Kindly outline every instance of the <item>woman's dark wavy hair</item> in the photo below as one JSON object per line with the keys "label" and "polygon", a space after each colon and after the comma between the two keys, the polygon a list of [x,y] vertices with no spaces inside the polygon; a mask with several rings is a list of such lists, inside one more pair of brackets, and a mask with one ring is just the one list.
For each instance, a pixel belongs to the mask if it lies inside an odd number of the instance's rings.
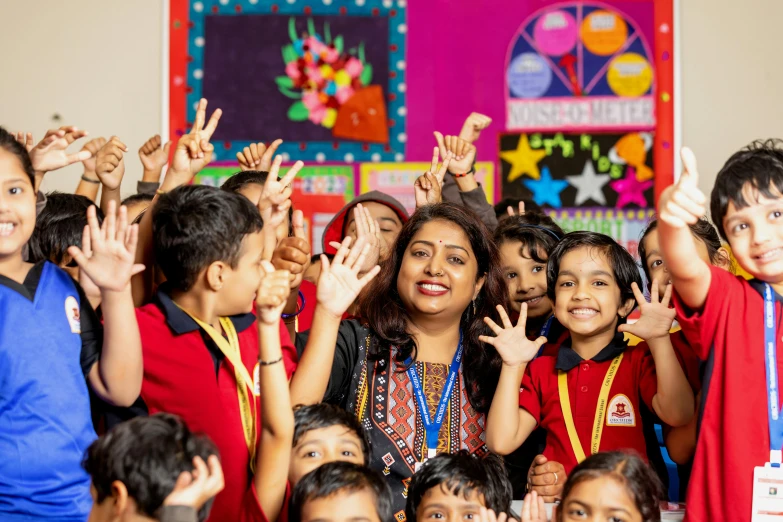
{"label": "woman's dark wavy hair", "polygon": [[661,522],[660,501],[663,497],[664,491],[656,472],[638,457],[628,453],[615,451],[613,452],[601,452],[589,457],[571,471],[566,482],[562,495],[562,501],[556,513],[556,522],[563,522],[569,495],[575,486],[583,482],[609,476],[623,485],[641,514],[643,522]]}
{"label": "woman's dark wavy hair", "polygon": [[471,304],[463,312],[460,325],[464,338],[463,376],[468,386],[468,393],[471,404],[477,411],[484,411],[488,409],[497,384],[502,360],[494,348],[479,341],[479,335],[492,335],[482,318],[496,316],[496,306],[500,304],[507,308],[507,293],[500,266],[499,254],[490,232],[473,212],[459,205],[448,203],[441,203],[420,208],[403,227],[389,256],[382,265],[381,271],[361,297],[360,308],[362,316],[376,334],[369,346],[369,359],[376,360],[390,356],[391,346],[397,346],[395,361],[403,363],[410,355],[414,360],[417,349],[413,338],[408,331],[409,316],[397,291],[397,280],[409,243],[423,225],[434,220],[448,221],[458,226],[466,233],[478,265],[477,279],[486,276],[484,284],[475,301],[475,313]]}

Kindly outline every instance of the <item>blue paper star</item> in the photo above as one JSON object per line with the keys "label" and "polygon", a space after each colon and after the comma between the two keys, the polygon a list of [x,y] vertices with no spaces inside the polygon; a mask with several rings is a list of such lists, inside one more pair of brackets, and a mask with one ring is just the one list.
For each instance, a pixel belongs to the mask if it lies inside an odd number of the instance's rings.
{"label": "blue paper star", "polygon": [[554,208],[558,208],[562,207],[560,193],[570,184],[565,180],[552,180],[549,167],[545,166],[541,170],[541,177],[537,180],[527,179],[522,182],[533,194],[533,200],[540,206],[547,204]]}

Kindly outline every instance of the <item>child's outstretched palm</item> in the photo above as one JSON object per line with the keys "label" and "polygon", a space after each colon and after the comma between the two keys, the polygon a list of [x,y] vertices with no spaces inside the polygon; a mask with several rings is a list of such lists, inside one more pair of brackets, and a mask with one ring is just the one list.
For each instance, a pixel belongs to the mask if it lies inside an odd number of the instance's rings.
{"label": "child's outstretched palm", "polygon": [[517,366],[528,363],[534,359],[540,349],[548,340],[542,336],[533,341],[529,340],[525,333],[527,314],[527,304],[523,302],[517,324],[513,326],[505,310],[501,305],[497,306],[503,327],[498,326],[490,317],[485,317],[484,321],[497,337],[485,336],[480,336],[479,340],[494,346],[506,366]]}
{"label": "child's outstretched palm", "polygon": [[41,141],[28,151],[34,169],[38,172],[47,172],[59,169],[74,163],[86,160],[92,155],[89,151],[82,150],[76,153],[69,154],[66,149],[75,141],[86,136],[87,132],[72,126],[65,126],[58,129],[49,130]]}
{"label": "child's outstretched palm", "polygon": [[[87,215],[88,225],[84,228],[83,249],[75,246],[69,247],[68,252],[78,264],[82,272],[94,282],[96,286],[102,290],[117,291],[125,290],[132,276],[144,271],[144,265],[134,263],[138,234],[138,225],[128,225],[127,209],[123,206],[117,214],[115,202],[111,201],[102,226],[99,226],[94,205],[88,208]],[[90,257],[84,252],[92,252]]]}
{"label": "child's outstretched palm", "polygon": [[331,264],[325,256],[321,255],[322,268],[317,287],[317,299],[319,304],[336,317],[341,317],[354,302],[361,291],[380,271],[378,264],[360,278],[359,275],[365,260],[369,253],[370,246],[365,239],[358,240],[353,248],[349,248],[353,238],[349,236],[344,239]]}
{"label": "child's outstretched palm", "polygon": [[640,319],[632,324],[623,324],[618,327],[618,331],[629,333],[647,341],[668,335],[676,315],[675,309],[669,307],[672,293],[672,285],[668,283],[664,294],[659,301],[658,283],[657,279],[652,282],[651,289],[651,302],[647,302],[636,283],[632,283],[632,289],[640,307],[641,315]]}

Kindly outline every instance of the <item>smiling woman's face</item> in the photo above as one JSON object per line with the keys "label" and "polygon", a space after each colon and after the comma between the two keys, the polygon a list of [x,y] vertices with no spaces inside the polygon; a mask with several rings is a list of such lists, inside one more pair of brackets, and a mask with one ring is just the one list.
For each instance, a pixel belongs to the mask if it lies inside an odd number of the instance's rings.
{"label": "smiling woman's face", "polygon": [[437,219],[423,225],[413,237],[405,250],[397,281],[397,289],[404,306],[411,315],[433,315],[446,314],[459,318],[483,286],[484,278],[477,279],[478,265],[467,235],[460,227],[449,221]]}

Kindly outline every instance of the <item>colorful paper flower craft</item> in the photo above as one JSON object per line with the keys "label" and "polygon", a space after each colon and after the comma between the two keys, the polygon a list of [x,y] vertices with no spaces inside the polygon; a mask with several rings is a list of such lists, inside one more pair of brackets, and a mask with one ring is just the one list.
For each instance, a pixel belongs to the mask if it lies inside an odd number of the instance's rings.
{"label": "colorful paper flower craft", "polygon": [[308,19],[308,31],[300,36],[296,33],[295,18],[290,18],[289,23],[289,35],[292,41],[281,49],[285,67],[285,75],[276,77],[279,92],[295,101],[286,113],[291,121],[307,121],[332,129],[333,137],[373,142],[388,143],[389,139],[385,100],[381,86],[372,84],[373,66],[365,60],[364,42],[346,52],[343,36],[339,35],[332,40],[329,24],[324,24],[323,36],[317,33],[312,19]]}

